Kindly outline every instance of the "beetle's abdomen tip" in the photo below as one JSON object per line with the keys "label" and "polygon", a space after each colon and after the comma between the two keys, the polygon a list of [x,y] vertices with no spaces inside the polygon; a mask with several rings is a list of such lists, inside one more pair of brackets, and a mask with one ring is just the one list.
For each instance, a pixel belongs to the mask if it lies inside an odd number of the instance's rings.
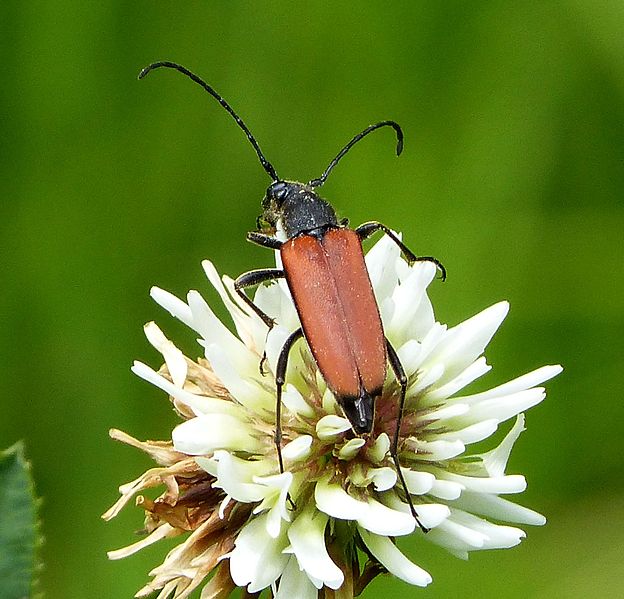
{"label": "beetle's abdomen tip", "polygon": [[373,427],[375,411],[375,400],[379,393],[372,394],[361,388],[358,397],[342,397],[339,402],[354,431],[358,435],[367,434],[371,432]]}

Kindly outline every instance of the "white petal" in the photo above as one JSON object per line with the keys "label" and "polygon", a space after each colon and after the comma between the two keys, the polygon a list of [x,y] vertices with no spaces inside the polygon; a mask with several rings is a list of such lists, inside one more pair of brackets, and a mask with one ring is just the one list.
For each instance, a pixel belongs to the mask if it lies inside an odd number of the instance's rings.
{"label": "white petal", "polygon": [[447,325],[435,322],[429,329],[421,342],[421,362],[428,358],[433,351],[441,344],[448,334],[448,329]]}
{"label": "white petal", "polygon": [[[419,520],[426,528],[430,529],[434,528],[450,516],[450,508],[443,504],[427,504],[417,504],[414,506],[418,516]],[[382,499],[384,504],[393,509],[407,513],[411,515],[411,510],[408,504],[404,502],[398,497],[396,493],[389,492],[382,495]]]}
{"label": "white petal", "polygon": [[537,525],[541,525],[545,524],[546,520],[544,516],[535,511],[492,494],[473,493],[466,491],[452,504],[463,510],[499,520],[522,524]]}
{"label": "white petal", "polygon": [[385,433],[381,433],[375,440],[373,444],[366,450],[366,455],[368,459],[374,463],[380,464],[384,460],[388,453],[390,448],[390,441],[388,435]]}
{"label": "white petal", "polygon": [[408,491],[414,495],[422,495],[428,493],[432,488],[435,482],[435,478],[433,474],[426,472],[412,470],[408,468],[403,468],[401,469]]}
{"label": "white petal", "polygon": [[[239,336],[248,346],[253,343],[251,335],[252,321],[260,318],[251,310],[247,312],[232,301],[232,299],[212,262],[208,260],[203,260],[202,266],[207,277],[219,295],[223,303],[231,316]],[[260,321],[254,324],[257,326],[262,326],[266,329],[266,325]],[[231,279],[223,277],[232,284]],[[233,293],[233,286],[231,290]]]}
{"label": "white petal", "polygon": [[520,435],[525,430],[524,425],[525,419],[523,414],[519,414],[516,420],[515,424],[499,445],[498,447],[480,456],[484,467],[490,476],[497,477],[504,475],[507,463],[513,446]]}
{"label": "white petal", "polygon": [[267,531],[272,538],[276,538],[280,535],[281,529],[282,521],[290,522],[290,515],[287,509],[286,504],[289,491],[293,481],[293,476],[291,472],[286,472],[276,475],[261,477],[254,477],[253,481],[265,487],[265,496],[261,504],[254,509],[254,513],[258,513],[264,510],[268,509],[266,524]]}
{"label": "white petal", "polygon": [[562,367],[558,365],[552,366],[545,366],[538,369],[499,386],[484,392],[467,396],[462,398],[462,402],[471,403],[479,402],[483,400],[513,395],[518,392],[526,390],[550,379],[557,375],[562,371]]}
{"label": "white petal", "polygon": [[382,467],[380,468],[368,468],[367,474],[373,482],[376,491],[385,491],[395,486],[397,479],[397,475],[394,469],[387,467]]}
{"label": "white petal", "polygon": [[478,517],[460,510],[452,509],[450,519],[459,525],[480,534],[484,536],[483,543],[478,549],[487,549],[510,548],[520,543],[521,539],[526,536],[523,530],[514,527],[497,525]]}
{"label": "white petal", "polygon": [[394,315],[396,308],[395,304],[392,297],[386,297],[378,302],[378,306],[382,323],[384,323],[384,330],[385,328],[385,323],[390,322]]}
{"label": "white petal", "polygon": [[272,465],[266,462],[246,460],[236,457],[226,451],[219,450],[214,452],[214,459],[217,463],[216,481],[214,486],[222,489],[235,500],[243,502],[253,502],[262,500],[266,494],[266,487],[253,482],[254,477],[266,474]]}
{"label": "white petal", "polygon": [[327,479],[322,479],[315,485],[315,499],[318,509],[331,516],[344,520],[352,520],[356,519],[366,511],[366,503],[358,500],[347,494],[345,490],[338,484],[329,484]]}
{"label": "white petal", "polygon": [[254,593],[271,585],[282,573],[289,559],[283,552],[287,542],[286,534],[282,534],[278,539],[271,538],[266,530],[266,513],[253,519],[244,526],[236,538],[234,550],[229,554],[231,576],[237,586],[247,586],[249,592]]}
{"label": "white petal", "polygon": [[296,559],[293,555],[289,560],[280,579],[279,588],[274,595],[275,599],[317,599],[318,593],[317,589],[312,583],[307,575],[300,570]]}
{"label": "white petal", "polygon": [[469,411],[469,406],[466,404],[453,402],[445,405],[439,409],[427,413],[423,418],[426,421],[432,420],[432,424],[428,426],[428,430],[432,428],[439,428],[438,422],[463,415]]}
{"label": "white petal", "polygon": [[285,445],[282,449],[282,455],[284,459],[294,461],[299,461],[306,458],[309,454],[313,439],[311,435],[302,435]]}
{"label": "white petal", "polygon": [[167,311],[174,317],[177,318],[190,328],[194,329],[192,313],[188,305],[171,293],[157,287],[152,287],[150,291],[150,295],[154,301]]}
{"label": "white petal", "polygon": [[282,402],[290,411],[301,416],[311,418],[315,417],[315,410],[311,405],[307,403],[303,396],[295,386],[289,383],[284,389],[282,395]]}
{"label": "white petal", "polygon": [[450,381],[443,385],[427,393],[428,400],[434,400],[445,399],[451,396],[488,372],[492,368],[487,363],[484,357],[480,357]]}
{"label": "white petal", "polygon": [[187,372],[187,365],[186,360],[183,354],[171,341],[167,339],[155,322],[149,322],[144,327],[144,331],[149,343],[162,354],[173,381],[176,386],[182,387],[185,381]]}
{"label": "white petal", "polygon": [[403,335],[409,325],[413,322],[420,307],[421,302],[424,298],[426,289],[435,276],[436,269],[434,264],[429,263],[418,265],[421,267],[408,270],[408,276],[393,290],[392,297],[395,307],[394,313],[392,319],[388,322],[384,322],[384,328],[389,337],[396,339],[400,339]]}
{"label": "white petal", "polygon": [[333,393],[326,386],[319,371],[318,370],[316,379],[316,383],[319,388],[319,390],[323,390],[325,387],[322,398],[322,408],[326,413],[335,415],[339,413],[341,414],[343,413],[337,402],[335,397]]}
{"label": "white petal", "polygon": [[483,549],[502,549],[514,547],[519,544],[526,535],[524,531],[518,528],[509,526],[497,525],[483,520],[484,524],[483,530],[487,533],[488,539],[484,544]]}
{"label": "white petal", "polygon": [[351,429],[351,425],[347,419],[336,415],[328,415],[321,418],[316,425],[316,429],[317,437],[322,440],[328,440],[337,437],[346,431]]}
{"label": "white petal", "polygon": [[362,527],[377,534],[391,536],[399,536],[412,533],[415,529],[416,523],[412,515],[389,508],[373,499],[369,499],[367,503],[367,508],[361,516],[357,520],[358,524]]}
{"label": "white petal", "polygon": [[292,331],[291,331],[278,323],[268,333],[264,350],[266,354],[268,366],[271,372],[275,373],[279,357],[286,341]]}
{"label": "white petal", "polygon": [[447,440],[459,440],[465,445],[475,443],[487,438],[493,434],[498,428],[498,419],[491,419],[489,420],[482,421],[458,430],[453,430],[443,433],[437,433],[435,438]]}
{"label": "white petal", "polygon": [[[431,540],[435,539],[436,534],[445,533],[454,538],[458,543],[458,547],[463,547],[468,550],[482,549],[488,537],[481,532],[459,523],[449,517],[432,531]],[[456,544],[451,542],[445,545],[449,548],[453,548]]]}
{"label": "white petal", "polygon": [[[259,384],[248,374],[249,370],[242,372],[238,370],[235,361],[231,360],[231,355],[220,346],[216,344],[212,344],[206,347],[206,357],[209,361],[213,370],[222,383],[232,395],[245,407],[258,414],[272,414],[275,410],[275,398],[269,391]],[[251,369],[259,374],[258,361]]]}
{"label": "white petal", "polygon": [[[259,308],[272,317],[283,327],[289,331],[293,331],[300,327],[299,318],[285,280],[280,278],[276,283],[267,285],[258,286],[253,301]],[[279,269],[282,265],[276,264]]]}
{"label": "white petal", "polygon": [[418,506],[417,512],[420,520],[423,525],[430,530],[438,526],[449,517],[451,512],[447,505],[440,504],[423,504]]}
{"label": "white petal", "polygon": [[436,479],[431,488],[429,494],[440,499],[449,500],[455,500],[460,496],[465,487],[460,483],[447,480]]}
{"label": "white petal", "polygon": [[[441,525],[434,529],[426,536],[426,540],[442,547],[458,558],[467,560],[469,555],[469,551],[473,551],[480,548],[473,545],[465,541],[461,535],[455,534],[456,530],[455,524],[445,529]],[[482,541],[481,537],[478,538]]]}
{"label": "white petal", "polygon": [[[407,323],[405,331],[405,337],[419,340],[424,339],[435,323],[434,313],[432,304],[424,289],[416,310],[413,315],[411,322]],[[416,262],[410,267],[413,272],[419,272],[419,283],[427,286],[431,283],[436,274],[436,266],[429,262]]]}
{"label": "white petal", "polygon": [[407,375],[411,376],[417,371],[421,361],[421,343],[413,338],[409,339],[396,350],[400,361]]}
{"label": "white petal", "polygon": [[408,389],[408,398],[411,402],[416,395],[420,406],[418,407],[423,407],[428,404],[427,399],[427,395],[423,396],[418,396],[421,392],[431,387],[444,375],[445,367],[443,363],[439,362],[438,363],[434,363],[428,367],[424,367],[418,371],[418,375],[410,380],[414,381]]}
{"label": "white petal", "polygon": [[370,551],[389,572],[401,579],[411,584],[424,587],[432,582],[432,578],[425,570],[414,564],[402,554],[400,550],[386,537],[373,534],[365,530],[360,529],[360,534],[364,542]]}
{"label": "white petal", "polygon": [[196,415],[209,414],[227,414],[236,417],[241,417],[241,411],[239,407],[233,403],[223,399],[197,395],[181,388],[175,385],[148,366],[140,362],[135,361],[131,369],[134,374],[158,387],[173,397],[180,402],[188,406]]}
{"label": "white petal", "polygon": [[506,494],[523,492],[526,488],[526,481],[523,475],[511,475],[492,477],[481,477],[460,475],[447,471],[435,467],[434,474],[439,479],[446,480],[449,482],[454,482],[459,484],[469,491],[487,493]]}
{"label": "white petal", "polygon": [[325,545],[325,532],[328,516],[312,508],[303,511],[290,526],[288,532],[288,537],[295,555],[300,566],[309,576],[321,581],[330,588],[337,589],[341,586],[344,580],[343,573],[330,558]]}
{"label": "white petal", "polygon": [[220,505],[218,514],[220,520],[224,520],[225,518],[225,510],[229,504],[232,500],[232,498],[228,495],[226,495],[224,499],[222,501]]}
{"label": "white petal", "polygon": [[337,457],[342,460],[350,460],[354,458],[359,452],[362,447],[366,444],[366,440],[362,438],[353,438],[346,442],[340,449],[338,453]]}
{"label": "white petal", "polygon": [[248,372],[259,372],[260,357],[247,348],[244,343],[233,334],[229,330],[217,317],[200,294],[196,291],[190,291],[187,296],[189,306],[193,316],[194,327],[203,339],[202,345],[208,347],[213,344],[219,347],[221,352],[232,362],[239,375]]}
{"label": "white petal", "polygon": [[415,522],[412,516],[391,509],[372,499],[365,501],[358,500],[349,495],[342,487],[336,484],[328,484],[326,478],[316,483],[315,492],[315,498],[318,509],[333,517],[345,520],[355,520],[363,527],[375,533],[397,536],[411,533],[415,527]]}
{"label": "white petal", "polygon": [[[277,317],[280,311],[280,307],[283,294],[279,286],[271,283],[267,285],[259,285],[257,288],[253,298],[254,303],[264,312],[273,318]],[[281,320],[278,321],[282,324]]]}
{"label": "white petal", "polygon": [[496,304],[454,327],[448,330],[444,337],[426,360],[426,365],[438,362],[445,364],[445,373],[440,383],[447,383],[460,373],[479,357],[507,314],[509,307],[507,301]]}
{"label": "white petal", "polygon": [[457,456],[461,454],[465,451],[465,445],[459,440],[446,441],[441,439],[430,441],[418,440],[414,439],[412,444],[417,450],[418,459],[425,461],[443,461]]}
{"label": "white petal", "polygon": [[208,473],[215,477],[217,476],[218,466],[217,461],[212,458],[208,458],[200,456],[195,457],[195,462],[203,469]]}
{"label": "white petal", "polygon": [[[545,397],[545,390],[539,387],[519,392],[511,395],[481,401],[472,405],[470,411],[465,415],[461,417],[461,422],[465,424],[471,424],[483,420],[495,418],[501,423],[519,414],[540,403]],[[462,398],[463,403],[466,398]]]}
{"label": "white petal", "polygon": [[189,455],[201,455],[210,453],[218,449],[224,449],[234,451],[243,451],[252,453],[259,452],[263,447],[250,429],[239,420],[226,414],[213,414],[199,416],[182,423],[173,429],[172,436],[175,449]]}
{"label": "white petal", "polygon": [[397,282],[397,276],[395,264],[399,258],[400,250],[396,244],[388,237],[384,235],[366,254],[365,258],[368,272],[375,294],[378,304],[384,298],[389,296]]}
{"label": "white petal", "polygon": [[438,527],[430,531],[425,537],[426,540],[442,547],[458,558],[467,560],[469,555],[468,552],[475,549],[475,548],[453,534],[447,530],[443,530],[441,526]]}

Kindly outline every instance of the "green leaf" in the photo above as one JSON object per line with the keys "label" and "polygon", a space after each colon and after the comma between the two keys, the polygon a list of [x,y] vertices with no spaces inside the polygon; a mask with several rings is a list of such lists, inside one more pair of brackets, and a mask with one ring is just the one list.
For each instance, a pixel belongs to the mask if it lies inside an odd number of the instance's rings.
{"label": "green leaf", "polygon": [[4,599],[21,599],[32,597],[37,567],[36,551],[41,542],[38,532],[37,507],[39,503],[35,496],[29,465],[24,455],[24,447],[21,441],[0,453],[0,596]]}

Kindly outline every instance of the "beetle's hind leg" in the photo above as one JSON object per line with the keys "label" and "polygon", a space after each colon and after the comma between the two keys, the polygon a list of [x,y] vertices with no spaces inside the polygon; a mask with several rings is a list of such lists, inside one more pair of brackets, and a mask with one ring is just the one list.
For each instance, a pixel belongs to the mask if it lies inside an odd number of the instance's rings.
{"label": "beetle's hind leg", "polygon": [[446,270],[442,263],[437,258],[430,256],[416,256],[394,233],[391,229],[379,222],[375,221],[369,221],[354,229],[362,241],[366,239],[378,231],[381,230],[398,246],[405,257],[410,264],[417,261],[422,261],[433,262],[440,272],[440,277],[443,282],[446,278]]}
{"label": "beetle's hind leg", "polygon": [[396,425],[390,450],[391,455],[394,462],[398,478],[405,494],[412,515],[423,532],[427,533],[430,529],[424,526],[420,520],[413,503],[403,475],[397,453],[405,401],[408,381],[405,371],[395,350],[386,337],[386,344],[389,363],[400,385],[401,389]]}
{"label": "beetle's hind leg", "polygon": [[[282,440],[281,413],[282,399],[282,392],[285,381],[288,359],[290,351],[294,343],[303,336],[303,330],[300,328],[291,333],[286,340],[282,348],[278,359],[275,378],[276,382],[276,427],[274,437],[274,441],[277,451],[280,473],[284,473],[284,469],[281,444]],[[288,499],[293,509],[296,507],[288,495]]]}

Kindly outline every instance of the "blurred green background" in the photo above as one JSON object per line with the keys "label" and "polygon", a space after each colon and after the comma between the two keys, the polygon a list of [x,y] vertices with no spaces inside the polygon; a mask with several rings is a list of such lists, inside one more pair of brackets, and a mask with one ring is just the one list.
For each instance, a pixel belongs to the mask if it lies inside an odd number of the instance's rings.
{"label": "blurred green background", "polygon": [[154,283],[180,295],[196,287],[219,305],[199,266],[209,256],[221,272],[232,274],[271,264],[271,253],[245,243],[268,180],[240,130],[203,91],[175,72],[159,72],[137,83],[137,71],[152,60],[171,59],[190,67],[211,82],[239,111],[282,176],[303,180],[318,176],[340,147],[368,123],[395,118],[407,133],[404,155],[394,158],[392,132],[378,132],[357,147],[332,175],[323,192],[353,224],[374,218],[402,231],[413,251],[438,256],[449,270],[448,282],[432,286],[438,320],[454,324],[500,299],[509,299],[513,310],[486,354],[494,367],[486,382],[494,385],[546,363],[563,363],[566,372],[548,385],[548,400],[528,413],[527,430],[516,447],[509,470],[526,474],[530,489],[518,500],[548,515],[548,526],[528,530],[528,538],[514,550],[474,554],[464,563],[427,543],[404,542],[408,555],[432,573],[435,582],[426,590],[376,579],[366,597],[400,592],[405,597],[620,597],[624,588],[623,405],[622,389],[624,189],[624,4],[620,1],[323,3],[269,2],[6,2],[0,5],[2,175],[0,333],[1,394],[0,447],[25,438],[43,508],[45,542],[42,587],[49,598],[131,597],[167,552],[161,545],[121,562],[107,562],[105,551],[130,543],[143,518],[135,507],[107,525],[98,517],[117,497],[116,486],[137,476],[151,464],[146,457],[107,438],[112,425],[141,438],[165,438],[177,420],[163,394],[132,376],[128,368],[135,357],[159,366],[159,358],[143,338],[142,324],[153,319],[192,356],[200,352],[191,335],[149,300],[148,290]]}

